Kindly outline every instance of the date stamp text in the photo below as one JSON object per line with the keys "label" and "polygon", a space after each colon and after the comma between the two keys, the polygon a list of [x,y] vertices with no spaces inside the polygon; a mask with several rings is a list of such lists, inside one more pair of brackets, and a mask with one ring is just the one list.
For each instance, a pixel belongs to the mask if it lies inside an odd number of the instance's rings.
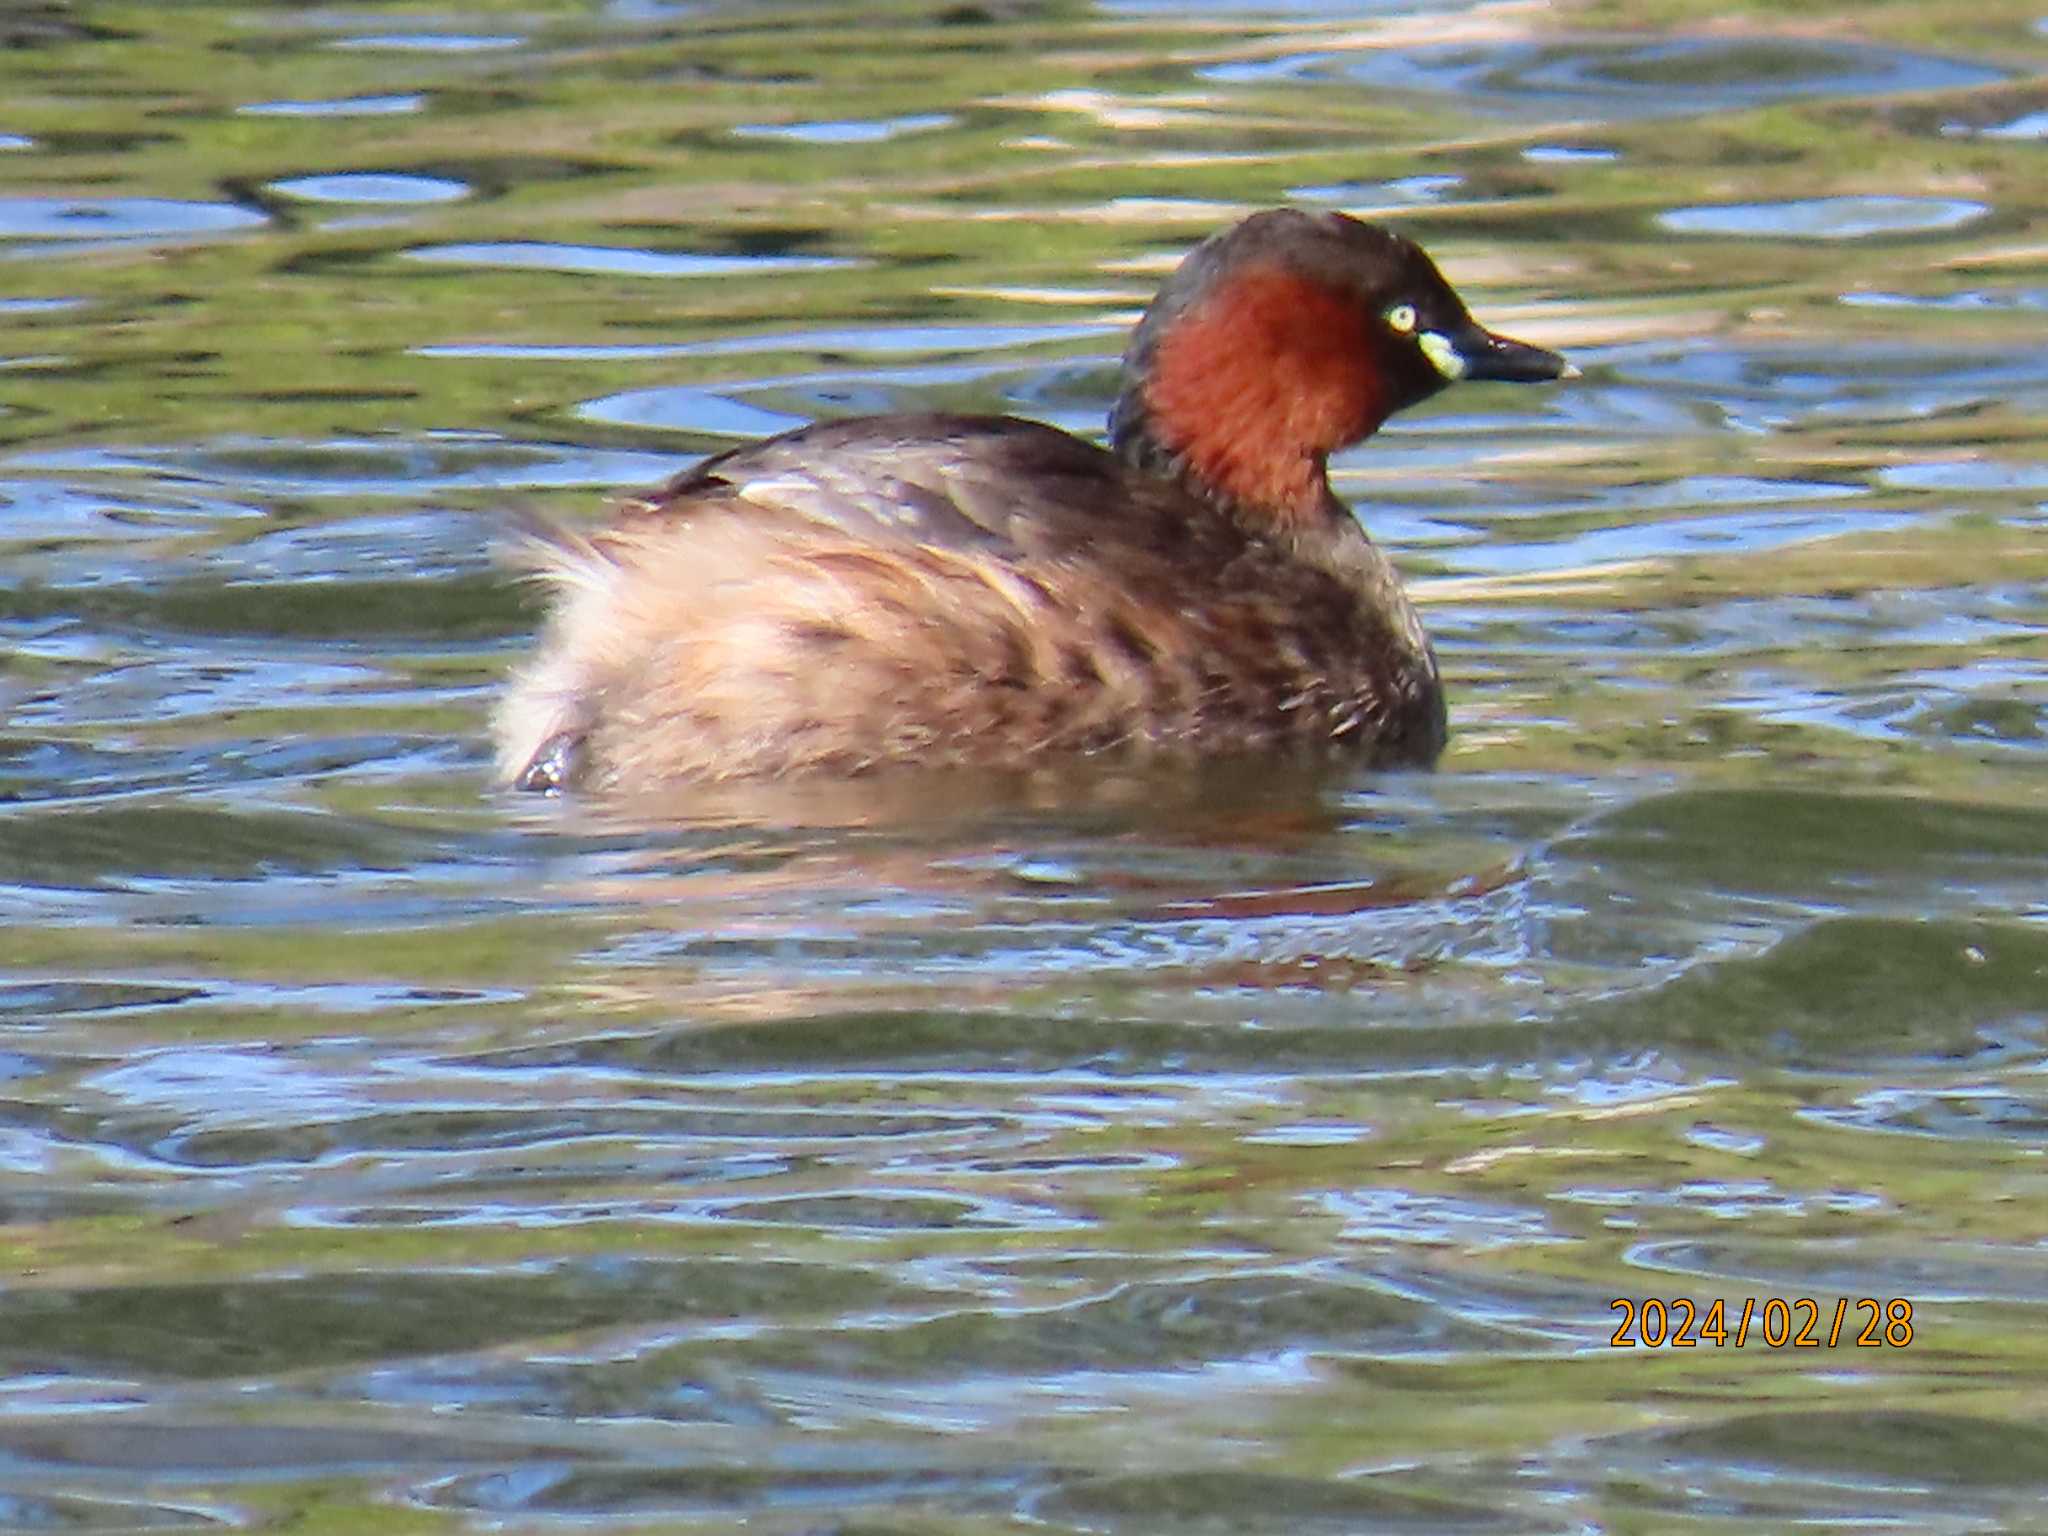
{"label": "date stamp text", "polygon": [[1745,1299],[1738,1305],[1718,1298],[1702,1308],[1688,1298],[1615,1298],[1609,1307],[1622,1316],[1609,1341],[1614,1348],[1676,1349],[1742,1347],[1758,1343],[1770,1348],[1903,1348],[1914,1342],[1913,1302],[1902,1298],[1793,1298]]}

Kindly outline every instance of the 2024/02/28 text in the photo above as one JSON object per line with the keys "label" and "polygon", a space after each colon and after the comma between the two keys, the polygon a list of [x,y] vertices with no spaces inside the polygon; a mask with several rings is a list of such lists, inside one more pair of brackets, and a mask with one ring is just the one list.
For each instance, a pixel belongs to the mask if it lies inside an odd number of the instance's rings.
{"label": "2024/02/28 text", "polygon": [[[1903,1348],[1914,1341],[1913,1302],[1902,1298],[1836,1298],[1831,1305],[1811,1298],[1745,1298],[1731,1324],[1731,1304],[1718,1298],[1702,1309],[1687,1297],[1670,1298],[1616,1298],[1609,1307],[1623,1314],[1609,1341],[1615,1348],[1650,1348],[1743,1347],[1754,1340],[1769,1347],[1832,1348],[1844,1343],[1865,1348]],[[1820,1332],[1824,1312],[1829,1318],[1824,1332]],[[1845,1322],[1854,1322],[1845,1335]]]}

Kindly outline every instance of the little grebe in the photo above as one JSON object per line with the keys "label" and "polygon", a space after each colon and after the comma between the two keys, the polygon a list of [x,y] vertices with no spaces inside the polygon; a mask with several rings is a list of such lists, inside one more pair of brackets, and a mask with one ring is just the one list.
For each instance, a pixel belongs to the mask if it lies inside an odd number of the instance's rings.
{"label": "little grebe", "polygon": [[901,413],[816,424],[710,458],[622,510],[600,533],[550,532],[532,541],[531,562],[557,594],[537,655],[515,680],[495,719],[503,774],[521,789],[646,789],[668,781],[863,769],[889,762],[1016,767],[1050,754],[1126,749],[1222,753],[1303,744],[1334,745],[1380,763],[1430,764],[1446,741],[1445,707],[1434,653],[1393,566],[1330,489],[1325,458],[1458,379],[1544,381],[1574,374],[1561,356],[1482,329],[1421,247],[1340,214],[1272,209],[1205,240],[1186,257],[1144,316],[1127,347],[1108,451],[1045,425],[1009,417]]}

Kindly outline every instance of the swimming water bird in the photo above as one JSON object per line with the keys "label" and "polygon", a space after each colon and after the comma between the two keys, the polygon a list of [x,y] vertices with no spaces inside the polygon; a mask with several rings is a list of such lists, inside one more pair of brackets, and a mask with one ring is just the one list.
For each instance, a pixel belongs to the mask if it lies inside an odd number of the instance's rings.
{"label": "swimming water bird", "polygon": [[894,763],[1018,769],[1074,753],[1225,754],[1304,746],[1384,764],[1428,765],[1445,745],[1446,715],[1436,657],[1394,567],[1328,485],[1326,458],[1456,380],[1545,381],[1576,373],[1557,354],[1486,331],[1412,240],[1341,214],[1284,209],[1258,213],[1196,245],[1166,283],[1128,341],[1107,450],[1046,425],[1006,416],[895,414],[822,422],[712,457],[623,507],[600,532],[536,534],[525,552],[554,599],[536,654],[513,679],[495,719],[502,775],[522,790],[642,791],[673,783],[817,772],[847,774]]}

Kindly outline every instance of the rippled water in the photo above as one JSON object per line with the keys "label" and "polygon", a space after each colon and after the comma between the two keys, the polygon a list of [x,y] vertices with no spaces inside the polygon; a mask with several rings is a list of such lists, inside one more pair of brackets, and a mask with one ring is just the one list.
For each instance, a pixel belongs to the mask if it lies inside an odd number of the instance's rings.
{"label": "rippled water", "polygon": [[[1722,13],[1642,3],[767,7],[523,0],[523,4],[18,6],[0,20],[0,1242],[0,1527],[558,1528],[1128,1532],[2029,1527],[2047,1490],[2048,1186],[2048,677],[2048,262],[2041,237],[2048,25],[2023,5]],[[1457,391],[1342,459],[1337,477],[1425,598],[1452,688],[1454,744],[1437,774],[1313,778],[1235,771],[734,789],[620,816],[491,790],[482,721],[537,615],[490,551],[515,513],[576,515],[730,441],[817,417],[902,407],[1010,410],[1099,431],[1124,327],[1186,244],[1249,207],[1290,200],[1389,216],[1430,244],[1484,317],[1584,365],[1570,388]],[[1616,1348],[1617,1323],[1657,1333],[1720,1302],[1721,1339]]]}

